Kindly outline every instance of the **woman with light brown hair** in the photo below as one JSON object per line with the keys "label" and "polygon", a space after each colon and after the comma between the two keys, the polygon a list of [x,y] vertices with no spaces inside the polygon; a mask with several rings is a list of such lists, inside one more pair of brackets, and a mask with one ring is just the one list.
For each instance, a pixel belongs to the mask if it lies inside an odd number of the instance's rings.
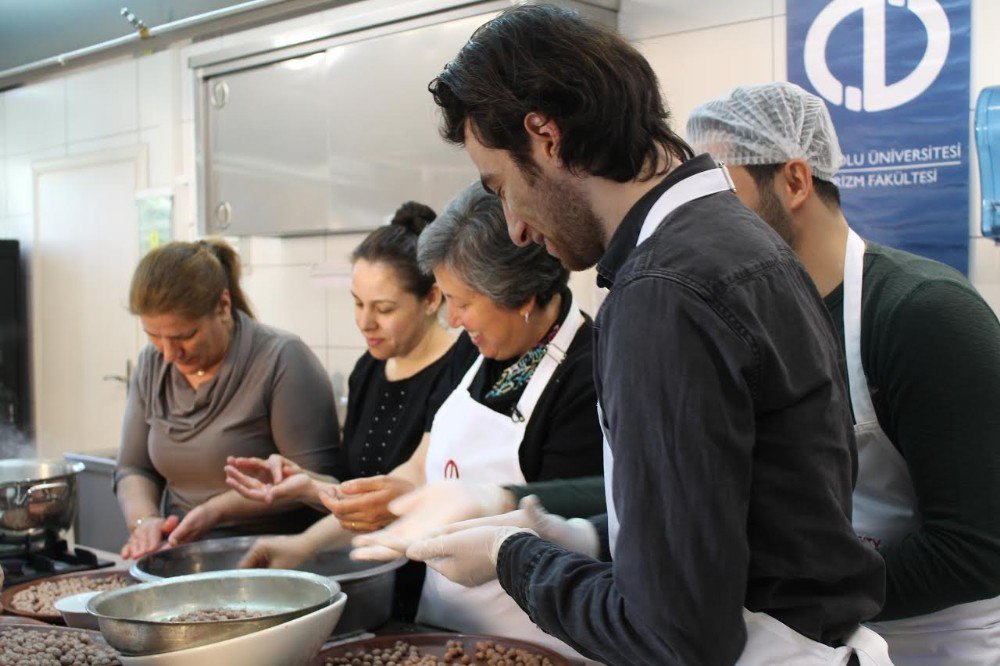
{"label": "woman with light brown hair", "polygon": [[219,239],[173,243],[152,250],[141,261],[134,274],[129,295],[130,311],[139,317],[150,344],[141,352],[130,384],[114,486],[131,534],[121,556],[133,559],[160,547],[196,540],[214,530],[216,534],[298,532],[317,516],[290,503],[263,504],[246,500],[226,486],[223,468],[228,456],[266,456],[279,453],[306,469],[326,474],[339,438],[331,384],[314,353],[296,336],[257,322],[240,286],[240,262],[234,250]]}

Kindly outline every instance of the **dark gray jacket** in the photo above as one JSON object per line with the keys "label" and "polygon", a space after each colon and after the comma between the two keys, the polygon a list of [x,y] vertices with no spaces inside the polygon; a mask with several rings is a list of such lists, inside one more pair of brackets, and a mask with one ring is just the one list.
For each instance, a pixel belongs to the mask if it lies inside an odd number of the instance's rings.
{"label": "dark gray jacket", "polygon": [[884,565],[876,552],[856,538],[851,527],[851,497],[857,461],[843,367],[829,317],[808,275],[788,246],[730,192],[707,196],[676,209],[644,244],[634,247],[645,215],[662,192],[682,178],[715,166],[706,155],[683,164],[634,206],[617,231],[598,269],[601,283],[612,289],[595,320],[595,376],[615,459],[613,494],[621,526],[611,564],[572,554],[530,535],[518,535],[504,544],[497,568],[502,585],[541,627],[591,657],[610,664],[733,664],[746,643],[742,609],[765,612],[811,639],[837,646],[860,622],[877,614],[884,597]]}

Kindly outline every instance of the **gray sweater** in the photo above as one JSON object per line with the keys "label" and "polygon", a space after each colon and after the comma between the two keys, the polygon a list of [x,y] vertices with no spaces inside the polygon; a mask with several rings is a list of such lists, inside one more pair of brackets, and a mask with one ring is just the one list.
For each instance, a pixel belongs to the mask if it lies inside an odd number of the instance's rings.
{"label": "gray sweater", "polygon": [[[141,474],[165,488],[166,513],[182,514],[227,489],[223,468],[227,455],[262,457],[278,452],[310,470],[329,474],[340,439],[331,385],[319,360],[297,336],[266,326],[236,310],[236,330],[225,359],[216,376],[196,389],[150,344],[140,354],[129,391],[114,483],[130,474]],[[238,531],[256,532],[271,531],[281,524],[282,516],[261,516],[260,520],[244,521]]]}

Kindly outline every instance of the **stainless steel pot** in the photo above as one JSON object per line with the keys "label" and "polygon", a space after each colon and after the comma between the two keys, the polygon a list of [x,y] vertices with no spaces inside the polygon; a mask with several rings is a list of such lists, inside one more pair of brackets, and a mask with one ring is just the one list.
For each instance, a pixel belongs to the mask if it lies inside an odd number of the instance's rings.
{"label": "stainless steel pot", "polygon": [[[336,630],[339,635],[374,628],[386,622],[391,616],[395,570],[407,562],[405,558],[390,562],[365,562],[350,560],[348,549],[320,553],[300,565],[297,569],[329,577],[338,582],[349,598]],[[130,575],[142,581],[152,581],[195,573],[236,569],[240,561],[259,536],[244,536],[202,541],[152,553],[137,560],[130,569]]]}
{"label": "stainless steel pot", "polygon": [[85,469],[83,463],[54,459],[12,459],[0,461],[0,530],[22,533],[30,530],[43,529],[59,532],[69,529],[75,517],[77,509],[77,475]]}

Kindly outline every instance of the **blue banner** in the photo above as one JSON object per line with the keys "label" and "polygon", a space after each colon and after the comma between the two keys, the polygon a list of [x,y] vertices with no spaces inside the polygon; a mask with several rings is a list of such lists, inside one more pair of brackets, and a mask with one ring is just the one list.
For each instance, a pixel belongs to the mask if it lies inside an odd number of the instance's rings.
{"label": "blue banner", "polygon": [[844,213],[849,223],[863,238],[939,260],[967,274],[969,225],[970,7],[969,0],[787,0],[788,79],[826,100],[846,159],[835,180],[841,191]]}

